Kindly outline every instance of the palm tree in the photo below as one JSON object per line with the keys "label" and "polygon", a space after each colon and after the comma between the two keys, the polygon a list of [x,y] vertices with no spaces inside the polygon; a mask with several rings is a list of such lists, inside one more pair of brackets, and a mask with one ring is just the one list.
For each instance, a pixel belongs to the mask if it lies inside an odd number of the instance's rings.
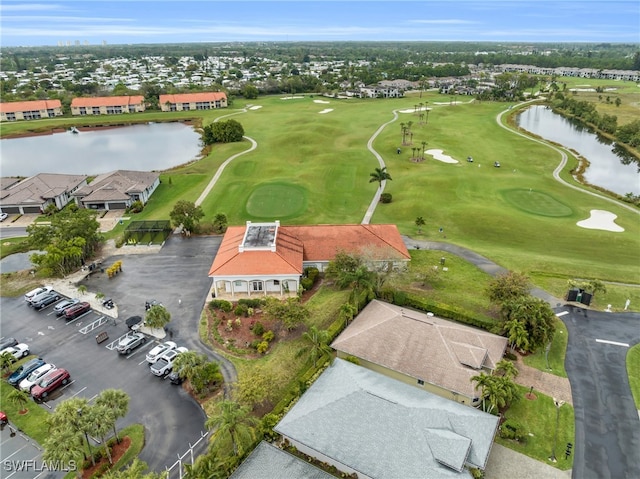
{"label": "palm tree", "polygon": [[[47,421],[49,426],[49,430],[52,435],[68,431],[76,435],[82,443],[82,436],[84,435],[92,462],[95,466],[95,460],[91,451],[91,447],[88,437],[89,425],[87,420],[88,416],[83,413],[91,408],[86,398],[80,398],[76,397],[67,400],[60,403],[53,414],[48,417]],[[87,453],[84,451],[84,458],[87,459]]]}
{"label": "palm tree", "polygon": [[100,438],[101,441],[105,448],[105,452],[111,465],[113,461],[108,442],[106,438],[107,433],[113,428],[115,431],[115,425],[116,419],[112,410],[105,405],[97,405],[97,404],[90,408],[88,414],[89,418],[88,420],[91,425],[91,433]]}
{"label": "palm tree", "polygon": [[485,401],[487,395],[486,390],[491,376],[488,375],[483,371],[478,375],[471,377],[471,381],[476,383],[474,389],[477,390],[479,389],[482,396],[482,410],[486,412]]}
{"label": "palm tree", "polygon": [[407,131],[407,127],[405,123],[403,122],[400,123],[400,124],[402,136],[402,144],[405,145],[405,140]]}
{"label": "palm tree", "polygon": [[73,431],[68,429],[57,430],[55,434],[50,434],[43,444],[44,449],[42,459],[47,462],[54,461],[65,465],[70,469],[76,469],[76,477],[82,477],[80,467],[78,467],[81,457],[84,453],[84,448],[81,437]]}
{"label": "palm tree", "polygon": [[336,284],[341,288],[348,287],[352,288],[351,298],[353,301],[357,309],[359,309],[360,303],[360,298],[365,294],[367,299],[371,299],[375,297],[374,288],[374,273],[370,271],[363,264],[354,271],[346,272],[337,280]]}
{"label": "palm tree", "polygon": [[259,423],[258,419],[250,415],[249,407],[241,405],[235,401],[223,400],[218,403],[217,408],[218,414],[209,418],[204,425],[212,432],[210,439],[214,450],[231,453],[235,456],[242,456],[255,439],[255,428]]}
{"label": "palm tree", "polygon": [[8,374],[10,370],[10,368],[15,359],[13,355],[7,351],[0,355],[0,366],[4,375]]}
{"label": "palm tree", "polygon": [[426,223],[423,217],[422,216],[418,216],[415,221],[415,225],[417,226],[418,230],[418,234],[421,234],[422,230],[422,228]]}
{"label": "palm tree", "polygon": [[349,323],[357,313],[358,311],[356,307],[352,304],[352,303],[348,302],[343,304],[340,308],[340,315],[344,317],[346,321],[346,325],[350,324]]}
{"label": "palm tree", "polygon": [[525,326],[522,321],[514,317],[504,323],[505,330],[508,339],[510,343],[511,353],[513,353],[515,347],[526,350],[529,346],[528,333]]}
{"label": "palm tree", "polygon": [[498,361],[496,365],[495,372],[501,376],[506,378],[513,379],[518,376],[519,372],[514,363],[505,359],[501,359],[503,360]]}
{"label": "palm tree", "polygon": [[379,188],[383,187],[382,186],[382,182],[388,180],[392,180],[391,176],[386,170],[386,166],[381,168],[377,167],[374,172],[370,173],[370,178],[369,183],[375,182],[379,182]]}
{"label": "palm tree", "polygon": [[12,389],[8,395],[6,399],[14,405],[19,408],[19,413],[25,414],[27,410],[26,407],[29,400],[29,397],[26,392],[19,389]]}
{"label": "palm tree", "polygon": [[332,350],[328,345],[329,339],[328,331],[324,330],[320,330],[314,325],[309,327],[308,331],[304,332],[302,336],[310,344],[311,350],[311,356],[313,360],[314,367],[316,367],[318,357],[322,356],[324,354],[331,354]]}
{"label": "palm tree", "polygon": [[195,351],[188,351],[179,354],[175,359],[173,365],[173,370],[178,371],[179,375],[182,379],[188,378],[190,381],[197,368],[203,365],[207,362],[207,357],[203,353],[199,353]]}
{"label": "palm tree", "polygon": [[81,294],[79,295],[84,295],[87,291],[87,287],[84,285],[80,285],[77,287],[77,291]]}
{"label": "palm tree", "polygon": [[421,143],[422,147],[422,160],[425,160],[425,150],[427,143],[426,141],[422,141]]}
{"label": "palm tree", "polygon": [[[101,392],[95,402],[96,406],[103,406],[110,410],[116,420],[127,415],[130,398],[126,392],[116,389],[106,389]],[[113,431],[118,444],[120,443],[120,439],[119,439],[114,420],[113,425]]]}

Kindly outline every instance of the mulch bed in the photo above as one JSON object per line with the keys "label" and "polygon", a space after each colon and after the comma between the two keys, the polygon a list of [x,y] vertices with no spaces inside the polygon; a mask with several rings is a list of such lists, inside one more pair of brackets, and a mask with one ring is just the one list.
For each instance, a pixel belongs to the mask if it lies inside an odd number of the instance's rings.
{"label": "mulch bed", "polygon": [[[120,444],[114,443],[110,448],[113,464],[116,464],[119,459],[124,455],[131,445],[130,437],[126,436],[120,439]],[[109,461],[107,457],[104,457],[97,461],[95,467],[93,465],[86,469],[82,469],[82,479],[88,479],[105,464],[109,465]]]}

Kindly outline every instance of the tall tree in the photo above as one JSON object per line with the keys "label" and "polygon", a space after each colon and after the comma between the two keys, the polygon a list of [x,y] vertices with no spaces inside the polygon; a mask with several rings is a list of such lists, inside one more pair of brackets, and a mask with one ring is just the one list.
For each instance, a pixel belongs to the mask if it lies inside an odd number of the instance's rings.
{"label": "tall tree", "polygon": [[375,168],[374,172],[370,173],[370,177],[371,177],[369,181],[370,183],[374,182],[378,182],[381,189],[382,182],[388,180],[392,180],[391,175],[387,172],[386,167],[379,168],[379,167]]}
{"label": "tall tree", "polygon": [[84,450],[82,437],[72,430],[68,429],[62,429],[49,434],[43,445],[43,450],[42,459],[47,462],[58,462],[64,465],[70,470],[76,471],[76,477],[81,478],[81,463]]}
{"label": "tall tree", "polygon": [[527,350],[529,343],[528,334],[523,321],[515,317],[504,322],[504,330],[510,343],[511,353],[513,353],[516,347],[523,350]]}
{"label": "tall tree", "polygon": [[318,358],[325,354],[331,354],[332,350],[328,344],[329,340],[329,333],[325,330],[319,330],[316,325],[312,325],[303,333],[302,338],[305,339],[310,346],[310,353],[314,367],[316,367]]}
{"label": "tall tree", "polygon": [[91,434],[100,438],[101,442],[104,446],[106,455],[110,464],[113,464],[113,460],[108,442],[106,436],[111,429],[115,429],[115,425],[116,419],[112,410],[106,406],[95,404],[87,411]]}
{"label": "tall tree", "polygon": [[510,271],[505,274],[500,275],[491,280],[487,288],[488,297],[491,302],[500,306],[506,302],[524,296],[529,295],[531,285],[528,277],[521,273]]}
{"label": "tall tree", "polygon": [[72,433],[82,442],[84,438],[88,452],[84,451],[84,458],[90,457],[95,466],[95,460],[91,451],[88,435],[90,428],[89,417],[85,412],[91,408],[86,398],[80,398],[76,397],[64,401],[57,406],[53,414],[48,416],[47,420],[50,434],[55,435],[59,433]]}
{"label": "tall tree", "polygon": [[[95,402],[96,406],[103,406],[109,409],[112,413],[115,419],[125,417],[128,411],[130,396],[125,392],[118,389],[106,389],[101,392]],[[113,432],[119,445],[120,441],[118,436],[114,420],[113,427]]]}
{"label": "tall tree", "polygon": [[205,426],[212,431],[210,438],[213,450],[219,451],[227,455],[242,456],[255,439],[256,435],[256,428],[259,423],[258,419],[250,415],[250,411],[247,406],[243,406],[234,401],[226,400],[221,400],[216,407],[216,414],[212,416],[206,421]]}
{"label": "tall tree", "polygon": [[426,223],[423,217],[422,216],[418,216],[415,221],[415,225],[416,225],[418,230],[418,234],[421,234],[422,230],[422,227],[425,226]]}
{"label": "tall tree", "polygon": [[174,206],[169,215],[175,227],[182,226],[187,233],[193,232],[201,219],[205,216],[201,206],[197,206],[192,202],[184,200],[179,200]]}
{"label": "tall tree", "polygon": [[158,304],[154,304],[146,313],[145,320],[145,325],[151,328],[158,329],[162,328],[171,321],[171,315],[169,311],[163,306]]}
{"label": "tall tree", "polygon": [[528,342],[526,350],[530,352],[535,352],[538,348],[543,347],[552,341],[555,331],[555,324],[556,318],[555,314],[547,302],[541,299],[528,295],[514,299],[503,304],[501,311],[502,318],[506,322],[514,319],[522,322],[527,332],[527,338]]}

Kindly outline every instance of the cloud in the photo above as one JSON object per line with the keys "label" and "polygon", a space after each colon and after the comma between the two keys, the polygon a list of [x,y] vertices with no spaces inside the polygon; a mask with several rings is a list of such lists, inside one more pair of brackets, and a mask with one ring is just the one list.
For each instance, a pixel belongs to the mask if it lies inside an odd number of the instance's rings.
{"label": "cloud", "polygon": [[474,24],[478,24],[479,22],[467,20],[457,19],[435,19],[431,20],[423,19],[417,20],[409,20],[408,23],[417,24],[426,24],[455,25]]}
{"label": "cloud", "polygon": [[18,12],[25,11],[23,12],[34,11],[52,11],[63,9],[62,5],[50,4],[27,4],[23,3],[15,4],[8,4],[0,4],[0,12]]}

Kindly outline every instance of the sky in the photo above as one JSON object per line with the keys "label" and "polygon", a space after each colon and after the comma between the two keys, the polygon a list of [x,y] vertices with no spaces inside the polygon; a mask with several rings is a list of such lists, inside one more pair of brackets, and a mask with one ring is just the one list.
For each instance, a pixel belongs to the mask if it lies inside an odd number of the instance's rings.
{"label": "sky", "polygon": [[296,1],[136,0],[0,0],[0,47],[74,45],[207,42],[304,41],[406,41],[537,42],[640,43],[640,0],[416,0]]}

